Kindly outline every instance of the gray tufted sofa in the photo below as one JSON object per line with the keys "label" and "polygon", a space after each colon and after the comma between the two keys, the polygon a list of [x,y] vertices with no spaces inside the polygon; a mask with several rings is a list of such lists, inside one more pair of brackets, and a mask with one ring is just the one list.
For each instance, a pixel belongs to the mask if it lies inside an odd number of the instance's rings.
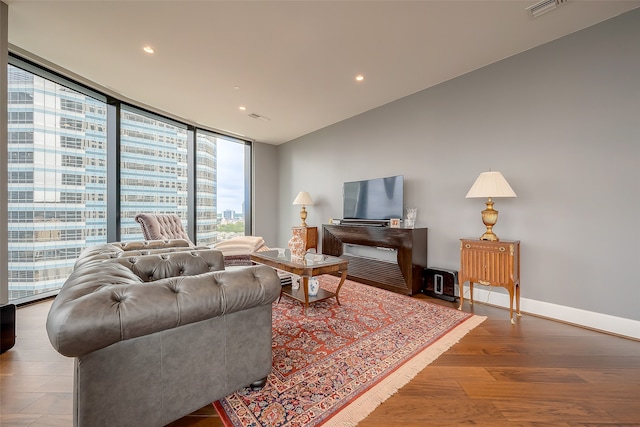
{"label": "gray tufted sofa", "polygon": [[169,240],[105,244],[85,249],[75,264],[74,269],[51,306],[46,327],[52,345],[61,354],[74,358],[74,426],[163,426],[245,386],[261,386],[271,370],[271,304],[279,296],[281,285],[275,270],[265,266],[252,266],[225,271],[222,253],[213,249],[193,247],[185,240]]}

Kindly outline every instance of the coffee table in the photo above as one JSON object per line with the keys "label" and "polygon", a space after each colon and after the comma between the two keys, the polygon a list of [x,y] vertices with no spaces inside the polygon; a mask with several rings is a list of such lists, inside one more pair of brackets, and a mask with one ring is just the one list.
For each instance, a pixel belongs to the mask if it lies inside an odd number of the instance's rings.
{"label": "coffee table", "polygon": [[[309,304],[335,297],[339,306],[339,292],[346,278],[347,274],[348,260],[323,254],[308,254],[303,258],[292,258],[288,249],[280,257],[277,250],[270,250],[251,253],[251,261],[266,265],[300,276],[303,280],[298,289],[292,289],[291,285],[283,286],[281,292],[281,296],[284,294],[304,304],[305,314]],[[309,296],[308,287],[309,278],[323,274],[336,273],[341,272],[341,278],[335,293],[319,288],[317,296]]]}

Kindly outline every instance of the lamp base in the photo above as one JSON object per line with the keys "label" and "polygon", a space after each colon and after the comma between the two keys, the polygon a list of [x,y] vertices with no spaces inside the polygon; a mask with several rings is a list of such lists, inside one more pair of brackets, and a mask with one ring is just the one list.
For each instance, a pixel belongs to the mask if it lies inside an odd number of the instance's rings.
{"label": "lamp base", "polygon": [[480,238],[480,240],[497,241],[499,240],[496,234],[492,230],[493,226],[497,223],[498,215],[498,211],[493,208],[494,203],[491,197],[485,202],[486,206],[486,209],[482,211],[482,221],[486,227],[486,231]]}
{"label": "lamp base", "polygon": [[307,227],[306,219],[307,217],[307,212],[304,205],[303,204],[301,211],[300,210],[301,226],[303,227]]}
{"label": "lamp base", "polygon": [[486,231],[480,238],[480,240],[493,241],[499,241],[499,239],[497,235],[491,231]]}

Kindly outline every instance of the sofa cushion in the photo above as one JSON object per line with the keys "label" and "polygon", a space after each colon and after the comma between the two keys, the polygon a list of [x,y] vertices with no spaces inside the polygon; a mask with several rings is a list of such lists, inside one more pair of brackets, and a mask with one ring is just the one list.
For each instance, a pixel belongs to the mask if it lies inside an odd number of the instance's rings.
{"label": "sofa cushion", "polygon": [[193,250],[185,251],[167,252],[142,256],[122,256],[113,261],[124,265],[145,282],[153,281],[169,277],[188,276],[200,274],[208,272],[224,270],[224,257],[220,251],[207,249],[205,250]]}

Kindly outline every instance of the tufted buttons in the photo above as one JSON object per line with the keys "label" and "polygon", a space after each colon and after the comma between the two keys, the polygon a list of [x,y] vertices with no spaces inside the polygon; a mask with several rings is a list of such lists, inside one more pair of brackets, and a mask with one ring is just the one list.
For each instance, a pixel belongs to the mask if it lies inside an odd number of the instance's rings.
{"label": "tufted buttons", "polygon": [[121,295],[114,293],[111,296],[113,301],[117,303],[120,303],[125,301],[126,300],[126,296],[125,295]]}
{"label": "tufted buttons", "polygon": [[129,261],[131,264],[135,264],[137,260],[137,257],[131,257],[130,256]]}

